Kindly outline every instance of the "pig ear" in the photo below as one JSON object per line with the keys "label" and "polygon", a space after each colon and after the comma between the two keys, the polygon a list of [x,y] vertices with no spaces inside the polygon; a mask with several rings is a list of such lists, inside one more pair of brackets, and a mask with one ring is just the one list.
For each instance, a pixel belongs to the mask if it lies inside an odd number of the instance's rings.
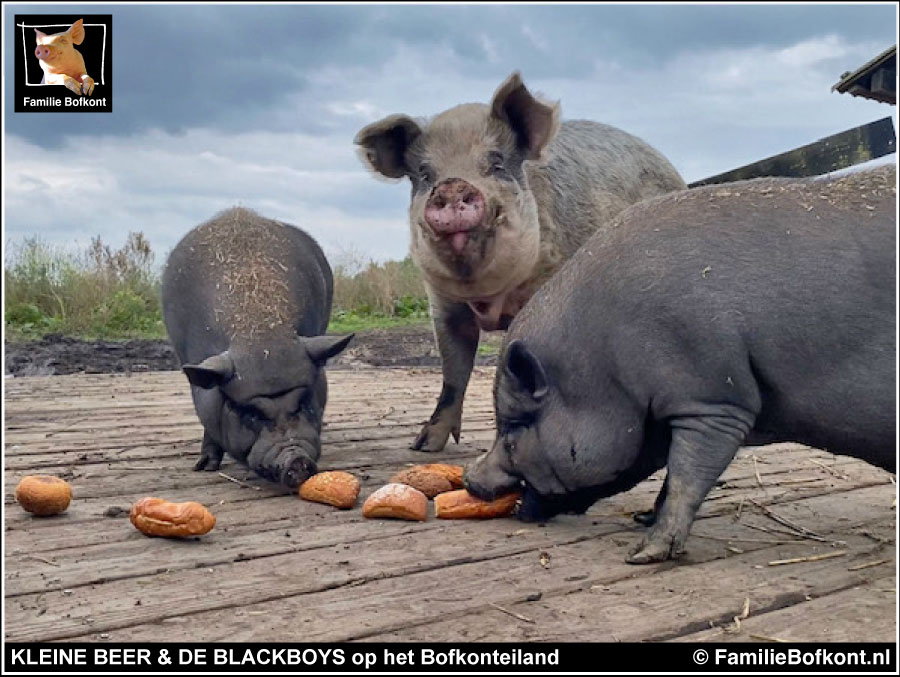
{"label": "pig ear", "polygon": [[373,170],[386,177],[395,179],[401,178],[409,173],[405,158],[406,150],[415,138],[421,134],[421,127],[412,119],[404,115],[391,115],[362,129],[355,137],[354,144],[361,146],[360,154],[364,162]]}
{"label": "pig ear", "polygon": [[508,375],[512,377],[518,389],[523,391],[536,401],[540,400],[548,393],[548,382],[544,369],[536,355],[519,339],[514,339],[507,348],[504,367]]}
{"label": "pig ear", "polygon": [[315,362],[321,364],[338,354],[345,349],[349,342],[354,338],[355,334],[352,333],[344,336],[332,336],[302,337],[301,339],[311,359]]}
{"label": "pig ear", "polygon": [[227,351],[207,358],[197,365],[186,364],[181,367],[192,385],[207,389],[223,385],[234,376],[234,364]]}
{"label": "pig ear", "polygon": [[509,124],[516,135],[519,147],[527,151],[527,159],[533,160],[540,159],[545,148],[558,132],[560,108],[558,103],[545,103],[534,97],[523,84],[520,74],[516,71],[500,86],[494,95],[491,105],[491,113],[493,117]]}
{"label": "pig ear", "polygon": [[79,19],[67,31],[70,35],[74,44],[80,44],[83,42],[85,35],[85,30],[83,26],[83,20]]}
{"label": "pig ear", "polygon": [[35,31],[37,40],[40,40],[47,37],[46,34],[36,29],[34,29]]}

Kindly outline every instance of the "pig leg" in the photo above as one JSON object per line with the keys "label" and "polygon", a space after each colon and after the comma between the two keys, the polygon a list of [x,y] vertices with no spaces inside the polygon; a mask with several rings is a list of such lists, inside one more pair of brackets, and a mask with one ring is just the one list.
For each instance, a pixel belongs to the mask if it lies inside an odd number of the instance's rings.
{"label": "pig leg", "polygon": [[91,77],[85,74],[81,76],[81,91],[86,95],[90,96],[94,89],[95,85],[95,81]]}
{"label": "pig leg", "polygon": [[677,421],[673,423],[672,439],[668,460],[668,471],[662,505],[656,512],[657,521],[639,545],[625,560],[633,564],[656,562],[679,557],[683,552],[684,545],[696,513],[705,497],[732,460],[752,426],[744,417],[707,416],[683,422],[687,427],[681,427]]}
{"label": "pig leg", "polygon": [[668,476],[662,486],[658,494],[653,507],[651,510],[635,513],[632,518],[637,522],[648,527],[652,526],[656,521],[660,510],[666,498],[668,486]]}
{"label": "pig leg", "polygon": [[200,457],[193,469],[196,471],[204,470],[211,471],[218,471],[220,467],[224,454],[224,450],[211,437],[205,431],[201,445],[201,452]]}
{"label": "pig leg", "polygon": [[443,386],[435,411],[413,443],[411,449],[426,451],[440,451],[444,447],[451,433],[458,444],[459,439],[463,399],[473,367],[480,331],[473,312],[467,304],[447,302],[433,298],[432,309],[434,327],[442,363]]}
{"label": "pig leg", "polygon": [[78,80],[67,75],[64,75],[62,84],[67,88],[80,96],[82,95],[82,83]]}

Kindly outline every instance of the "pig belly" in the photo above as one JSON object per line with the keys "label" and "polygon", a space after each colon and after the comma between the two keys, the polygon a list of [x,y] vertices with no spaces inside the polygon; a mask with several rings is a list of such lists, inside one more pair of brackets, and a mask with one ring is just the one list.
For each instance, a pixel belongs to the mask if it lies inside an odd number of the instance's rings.
{"label": "pig belly", "polygon": [[489,331],[506,330],[514,318],[531,297],[532,290],[523,286],[506,293],[469,300],[468,304],[474,314],[479,327],[483,331]]}

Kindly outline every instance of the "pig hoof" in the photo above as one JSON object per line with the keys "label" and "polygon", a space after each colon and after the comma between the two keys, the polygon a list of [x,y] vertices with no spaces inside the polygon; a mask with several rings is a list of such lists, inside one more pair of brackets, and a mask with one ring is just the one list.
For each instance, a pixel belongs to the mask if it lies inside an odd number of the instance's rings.
{"label": "pig hoof", "polygon": [[645,564],[664,561],[670,559],[676,559],[683,554],[683,550],[676,548],[674,543],[667,539],[661,542],[652,540],[646,540],[633,550],[626,557],[626,562],[630,564]]}
{"label": "pig hoof", "polygon": [[82,84],[82,90],[83,94],[90,96],[94,90],[95,85],[95,81],[90,77],[86,77]]}
{"label": "pig hoof", "polygon": [[78,94],[80,97],[82,94],[82,84],[72,78],[67,78],[64,83],[64,86],[74,93]]}
{"label": "pig hoof", "polygon": [[204,470],[209,471],[218,471],[220,468],[222,456],[214,457],[209,455],[203,454],[193,467],[193,471],[200,471]]}
{"label": "pig hoof", "polygon": [[437,424],[427,423],[414,441],[410,448],[416,450],[427,452],[432,452],[441,451],[445,446],[450,435],[453,434],[455,440],[458,444],[459,438],[459,429]]}
{"label": "pig hoof", "polygon": [[638,523],[648,527],[656,523],[657,515],[655,510],[648,510],[633,514],[633,519]]}
{"label": "pig hoof", "polygon": [[208,443],[204,443],[201,448],[201,452],[200,457],[193,468],[194,472],[203,470],[210,471],[218,471],[224,456],[224,451],[217,446]]}

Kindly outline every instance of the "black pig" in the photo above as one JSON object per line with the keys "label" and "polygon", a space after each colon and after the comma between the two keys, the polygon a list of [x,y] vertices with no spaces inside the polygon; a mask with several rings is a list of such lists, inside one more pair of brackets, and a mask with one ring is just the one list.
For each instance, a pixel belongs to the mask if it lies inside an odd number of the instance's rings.
{"label": "black pig", "polygon": [[303,231],[241,208],[227,210],[188,233],[169,255],[162,281],[163,316],[169,336],[190,383],[195,408],[205,430],[196,470],[218,470],[225,451],[266,479],[294,489],[316,471],[320,450],[320,434],[328,387],[323,365],[345,347],[353,336],[324,336],[331,310],[333,287],[332,271],[317,243]]}
{"label": "black pig", "polygon": [[610,228],[598,233],[536,294],[512,324],[496,375],[495,403],[498,432],[493,448],[466,470],[465,484],[473,494],[488,499],[525,481],[522,518],[543,519],[561,512],[582,512],[598,499],[628,489],[666,465],[668,478],[646,522],[654,525],[627,561],[643,564],[679,556],[697,510],[740,446],[792,441],[859,458],[892,472],[896,468],[896,372],[896,168],[892,166],[836,178],[755,180],[678,192],[635,205],[616,218]]}

